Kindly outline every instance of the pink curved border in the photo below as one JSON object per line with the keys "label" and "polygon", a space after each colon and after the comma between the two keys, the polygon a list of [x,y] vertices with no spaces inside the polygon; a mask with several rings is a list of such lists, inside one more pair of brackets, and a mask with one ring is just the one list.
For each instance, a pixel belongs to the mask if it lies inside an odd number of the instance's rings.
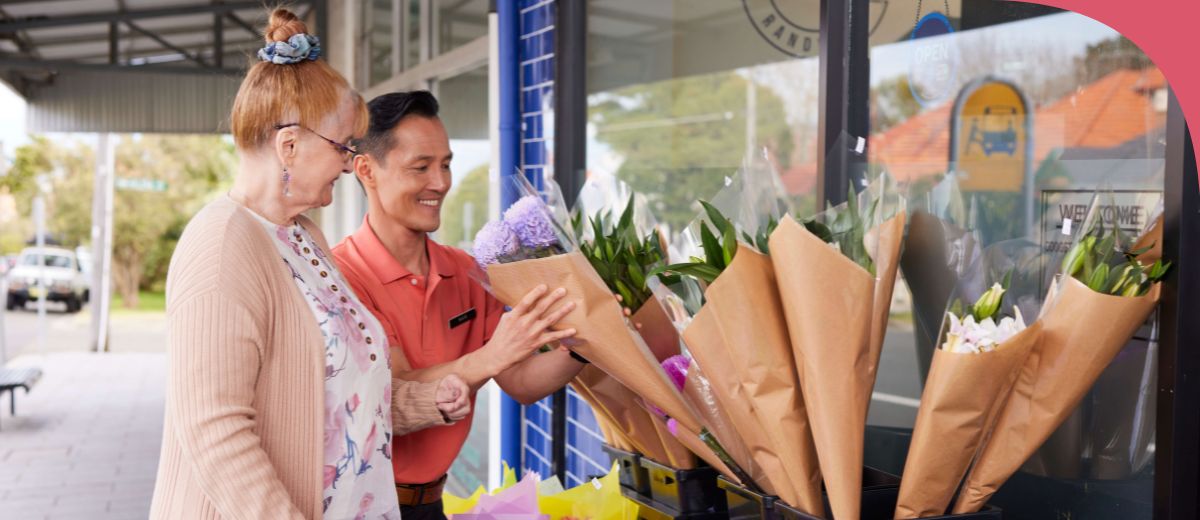
{"label": "pink curved border", "polygon": [[[1200,67],[1196,55],[1198,50],[1196,42],[1197,21],[1200,21],[1200,1],[1194,0],[1025,0],[1029,2],[1065,9],[1082,14],[1107,25],[1133,41],[1150,57],[1163,72],[1179,101],[1190,127],[1200,121]],[[1194,148],[1200,150],[1200,128],[1191,130]]]}

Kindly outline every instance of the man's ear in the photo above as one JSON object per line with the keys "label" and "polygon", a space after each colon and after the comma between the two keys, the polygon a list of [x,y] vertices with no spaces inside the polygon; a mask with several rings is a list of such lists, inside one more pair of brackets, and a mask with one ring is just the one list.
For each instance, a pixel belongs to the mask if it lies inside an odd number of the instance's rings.
{"label": "man's ear", "polygon": [[376,170],[376,166],[371,158],[365,154],[358,154],[353,159],[353,167],[356,177],[365,189],[369,189],[373,191],[376,189],[376,180],[375,176]]}

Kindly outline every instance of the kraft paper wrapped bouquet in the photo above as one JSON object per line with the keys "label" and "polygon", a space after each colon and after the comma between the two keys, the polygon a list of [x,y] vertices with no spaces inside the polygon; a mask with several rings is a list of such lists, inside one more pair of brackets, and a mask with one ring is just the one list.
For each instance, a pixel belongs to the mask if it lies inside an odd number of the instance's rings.
{"label": "kraft paper wrapped bouquet", "polygon": [[[768,255],[766,238],[787,209],[773,166],[765,157],[756,157],[747,163],[710,204],[702,201],[703,215],[684,235],[699,237],[698,244],[689,261],[665,267],[666,285],[676,284],[672,277],[684,277],[683,287],[703,287],[703,304],[683,329],[683,337],[691,358],[687,380],[693,372],[707,377],[697,378],[697,389],[709,388],[750,454],[756,473],[746,485],[777,495],[804,512],[819,514],[824,510],[820,494],[820,475],[806,402],[798,390],[800,386],[772,257]],[[690,294],[685,300],[699,300]]]}
{"label": "kraft paper wrapped bouquet", "polygon": [[836,518],[859,518],[862,478],[864,430],[888,317],[905,225],[904,199],[886,173],[859,194],[850,185],[848,201],[801,223],[786,215],[769,237],[769,249],[801,387],[832,512]]}
{"label": "kraft paper wrapped bouquet", "polygon": [[920,518],[944,514],[984,439],[988,437],[999,411],[1004,405],[1020,371],[1040,337],[1041,323],[1034,320],[1038,314],[1042,297],[1041,262],[1045,256],[1038,244],[1018,240],[992,245],[962,274],[946,311],[923,394],[905,466],[895,515],[897,519]]}
{"label": "kraft paper wrapped bouquet", "polygon": [[[579,237],[579,250],[585,256],[612,293],[619,295],[623,304],[634,311],[631,319],[657,361],[661,362],[679,352],[679,338],[671,322],[646,285],[646,275],[651,269],[666,263],[666,249],[656,223],[642,200],[623,183],[614,179],[605,182],[589,179],[580,191],[571,223],[575,236]],[[681,469],[690,469],[696,466],[695,456],[669,431],[664,422],[638,403],[637,394],[594,367],[586,367],[572,383],[593,408],[598,419],[611,425],[610,445],[617,436],[624,436],[636,451],[654,460]],[[700,443],[698,454],[717,464],[721,464],[707,447]],[[693,447],[700,441],[698,432],[683,437]]]}
{"label": "kraft paper wrapped bouquet", "polygon": [[1102,208],[1111,206],[1111,195],[1097,194],[1082,227],[1082,231],[1063,260],[1059,276],[1046,299],[1055,302],[1041,316],[1042,327],[1041,338],[1024,365],[990,438],[985,444],[967,478],[953,512],[977,512],[999,488],[1038,448],[1071,413],[1120,349],[1143,323],[1157,304],[1160,293],[1160,280],[1171,266],[1159,260],[1144,264],[1137,256],[1152,250],[1150,245],[1132,250],[1132,240],[1118,228],[1102,220]]}

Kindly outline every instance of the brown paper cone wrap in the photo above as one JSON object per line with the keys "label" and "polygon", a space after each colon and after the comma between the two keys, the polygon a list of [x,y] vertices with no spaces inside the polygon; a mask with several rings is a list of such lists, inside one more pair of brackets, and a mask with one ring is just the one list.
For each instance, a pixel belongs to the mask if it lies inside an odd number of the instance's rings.
{"label": "brown paper cone wrap", "polygon": [[[755,464],[765,478],[754,482],[768,494],[781,496],[794,494],[775,449],[759,426],[755,410],[747,404],[748,400],[732,369],[733,363],[731,354],[723,343],[718,322],[706,304],[694,317],[682,335],[693,358],[706,375],[721,410],[726,412],[736,433],[742,440]],[[784,500],[795,499],[793,495]]]}
{"label": "brown paper cone wrap", "polygon": [[870,379],[871,388],[868,389],[868,396],[872,393],[875,380],[875,376],[889,320],[890,310],[904,234],[906,215],[902,213],[889,219],[867,233],[866,244],[868,252],[872,252],[877,280],[874,288],[869,356],[872,375]]}
{"label": "brown paper cone wrap", "polygon": [[948,352],[939,348],[935,351],[932,366],[924,389],[911,443],[905,464],[895,518],[906,519],[942,515],[949,506],[954,494],[999,410],[1003,405],[1025,362],[1040,337],[1041,323],[1035,322],[1000,345],[995,351],[977,354]]}
{"label": "brown paper cone wrap", "polygon": [[771,236],[769,244],[805,402],[807,406],[818,456],[833,516],[844,519],[858,518],[860,514],[864,429],[875,371],[870,349],[874,288],[874,279],[868,272],[805,229],[792,218],[785,216]]}
{"label": "brown paper cone wrap", "polygon": [[677,440],[715,469],[727,478],[734,482],[740,483],[739,480],[722,460],[714,454],[710,448],[700,438],[698,432],[691,432],[679,426]]}
{"label": "brown paper cone wrap", "polygon": [[611,420],[614,433],[618,432],[626,438],[635,451],[656,460],[666,463],[670,463],[670,455],[664,447],[653,418],[645,409],[637,403],[637,396],[622,384],[595,367],[588,365],[576,376],[576,380],[586,387],[592,399],[590,403],[598,415],[602,414]]}
{"label": "brown paper cone wrap", "polygon": [[[665,459],[653,459],[678,469],[695,469],[697,461],[697,455],[706,452],[711,452],[699,439],[699,434],[688,434],[681,430],[679,439],[670,432],[665,420],[660,416],[654,416],[649,410],[641,410],[650,418],[657,436],[659,445],[665,455]],[[694,436],[701,449],[700,453],[693,453],[680,439]]]}
{"label": "brown paper cone wrap", "polygon": [[657,361],[661,362],[672,356],[680,354],[679,335],[674,324],[657,298],[650,298],[632,315],[631,320],[641,327],[637,330]]}
{"label": "brown paper cone wrap", "polygon": [[513,307],[532,289],[542,284],[552,289],[561,287],[567,290],[566,300],[576,302],[576,307],[556,325],[555,329],[573,328],[577,331],[570,348],[610,375],[692,431],[700,431],[696,414],[684,402],[643,340],[628,324],[618,303],[586,259],[579,252],[488,266],[488,276],[497,299]]}
{"label": "brown paper cone wrap", "polygon": [[718,332],[730,352],[732,364],[725,370],[734,370],[746,400],[741,406],[752,406],[760,428],[766,435],[766,439],[775,449],[793,492],[786,500],[795,507],[810,514],[822,514],[823,506],[820,491],[820,472],[804,400],[801,396],[786,322],[783,315],[773,268],[770,258],[743,244],[730,264],[707,290],[705,307],[718,324]]}
{"label": "brown paper cone wrap", "polygon": [[765,480],[765,476],[750,455],[750,453],[741,437],[737,435],[731,420],[717,400],[710,383],[697,363],[689,367],[683,393],[685,398],[701,415],[701,422],[718,440],[732,459],[756,482]]}
{"label": "brown paper cone wrap", "polygon": [[1027,361],[997,422],[992,436],[986,443],[964,486],[953,513],[977,512],[997,490],[1038,448],[1071,413],[1111,360],[1143,323],[1158,301],[1161,285],[1156,283],[1147,294],[1139,297],[1120,297],[1094,292],[1073,277],[1061,285],[1062,292],[1054,306],[1044,313],[1041,340]]}

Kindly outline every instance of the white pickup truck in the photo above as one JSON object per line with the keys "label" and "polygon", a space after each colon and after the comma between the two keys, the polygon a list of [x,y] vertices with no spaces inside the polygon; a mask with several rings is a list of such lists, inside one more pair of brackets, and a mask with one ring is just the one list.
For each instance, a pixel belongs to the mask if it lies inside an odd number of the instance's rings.
{"label": "white pickup truck", "polygon": [[[22,309],[28,301],[35,301],[44,294],[48,301],[65,303],[68,312],[78,312],[90,297],[90,283],[74,251],[67,249],[46,247],[41,249],[35,248],[26,248],[20,255],[14,267],[7,273],[8,287],[6,306],[8,310]],[[39,258],[44,258],[44,268],[39,266]]]}

